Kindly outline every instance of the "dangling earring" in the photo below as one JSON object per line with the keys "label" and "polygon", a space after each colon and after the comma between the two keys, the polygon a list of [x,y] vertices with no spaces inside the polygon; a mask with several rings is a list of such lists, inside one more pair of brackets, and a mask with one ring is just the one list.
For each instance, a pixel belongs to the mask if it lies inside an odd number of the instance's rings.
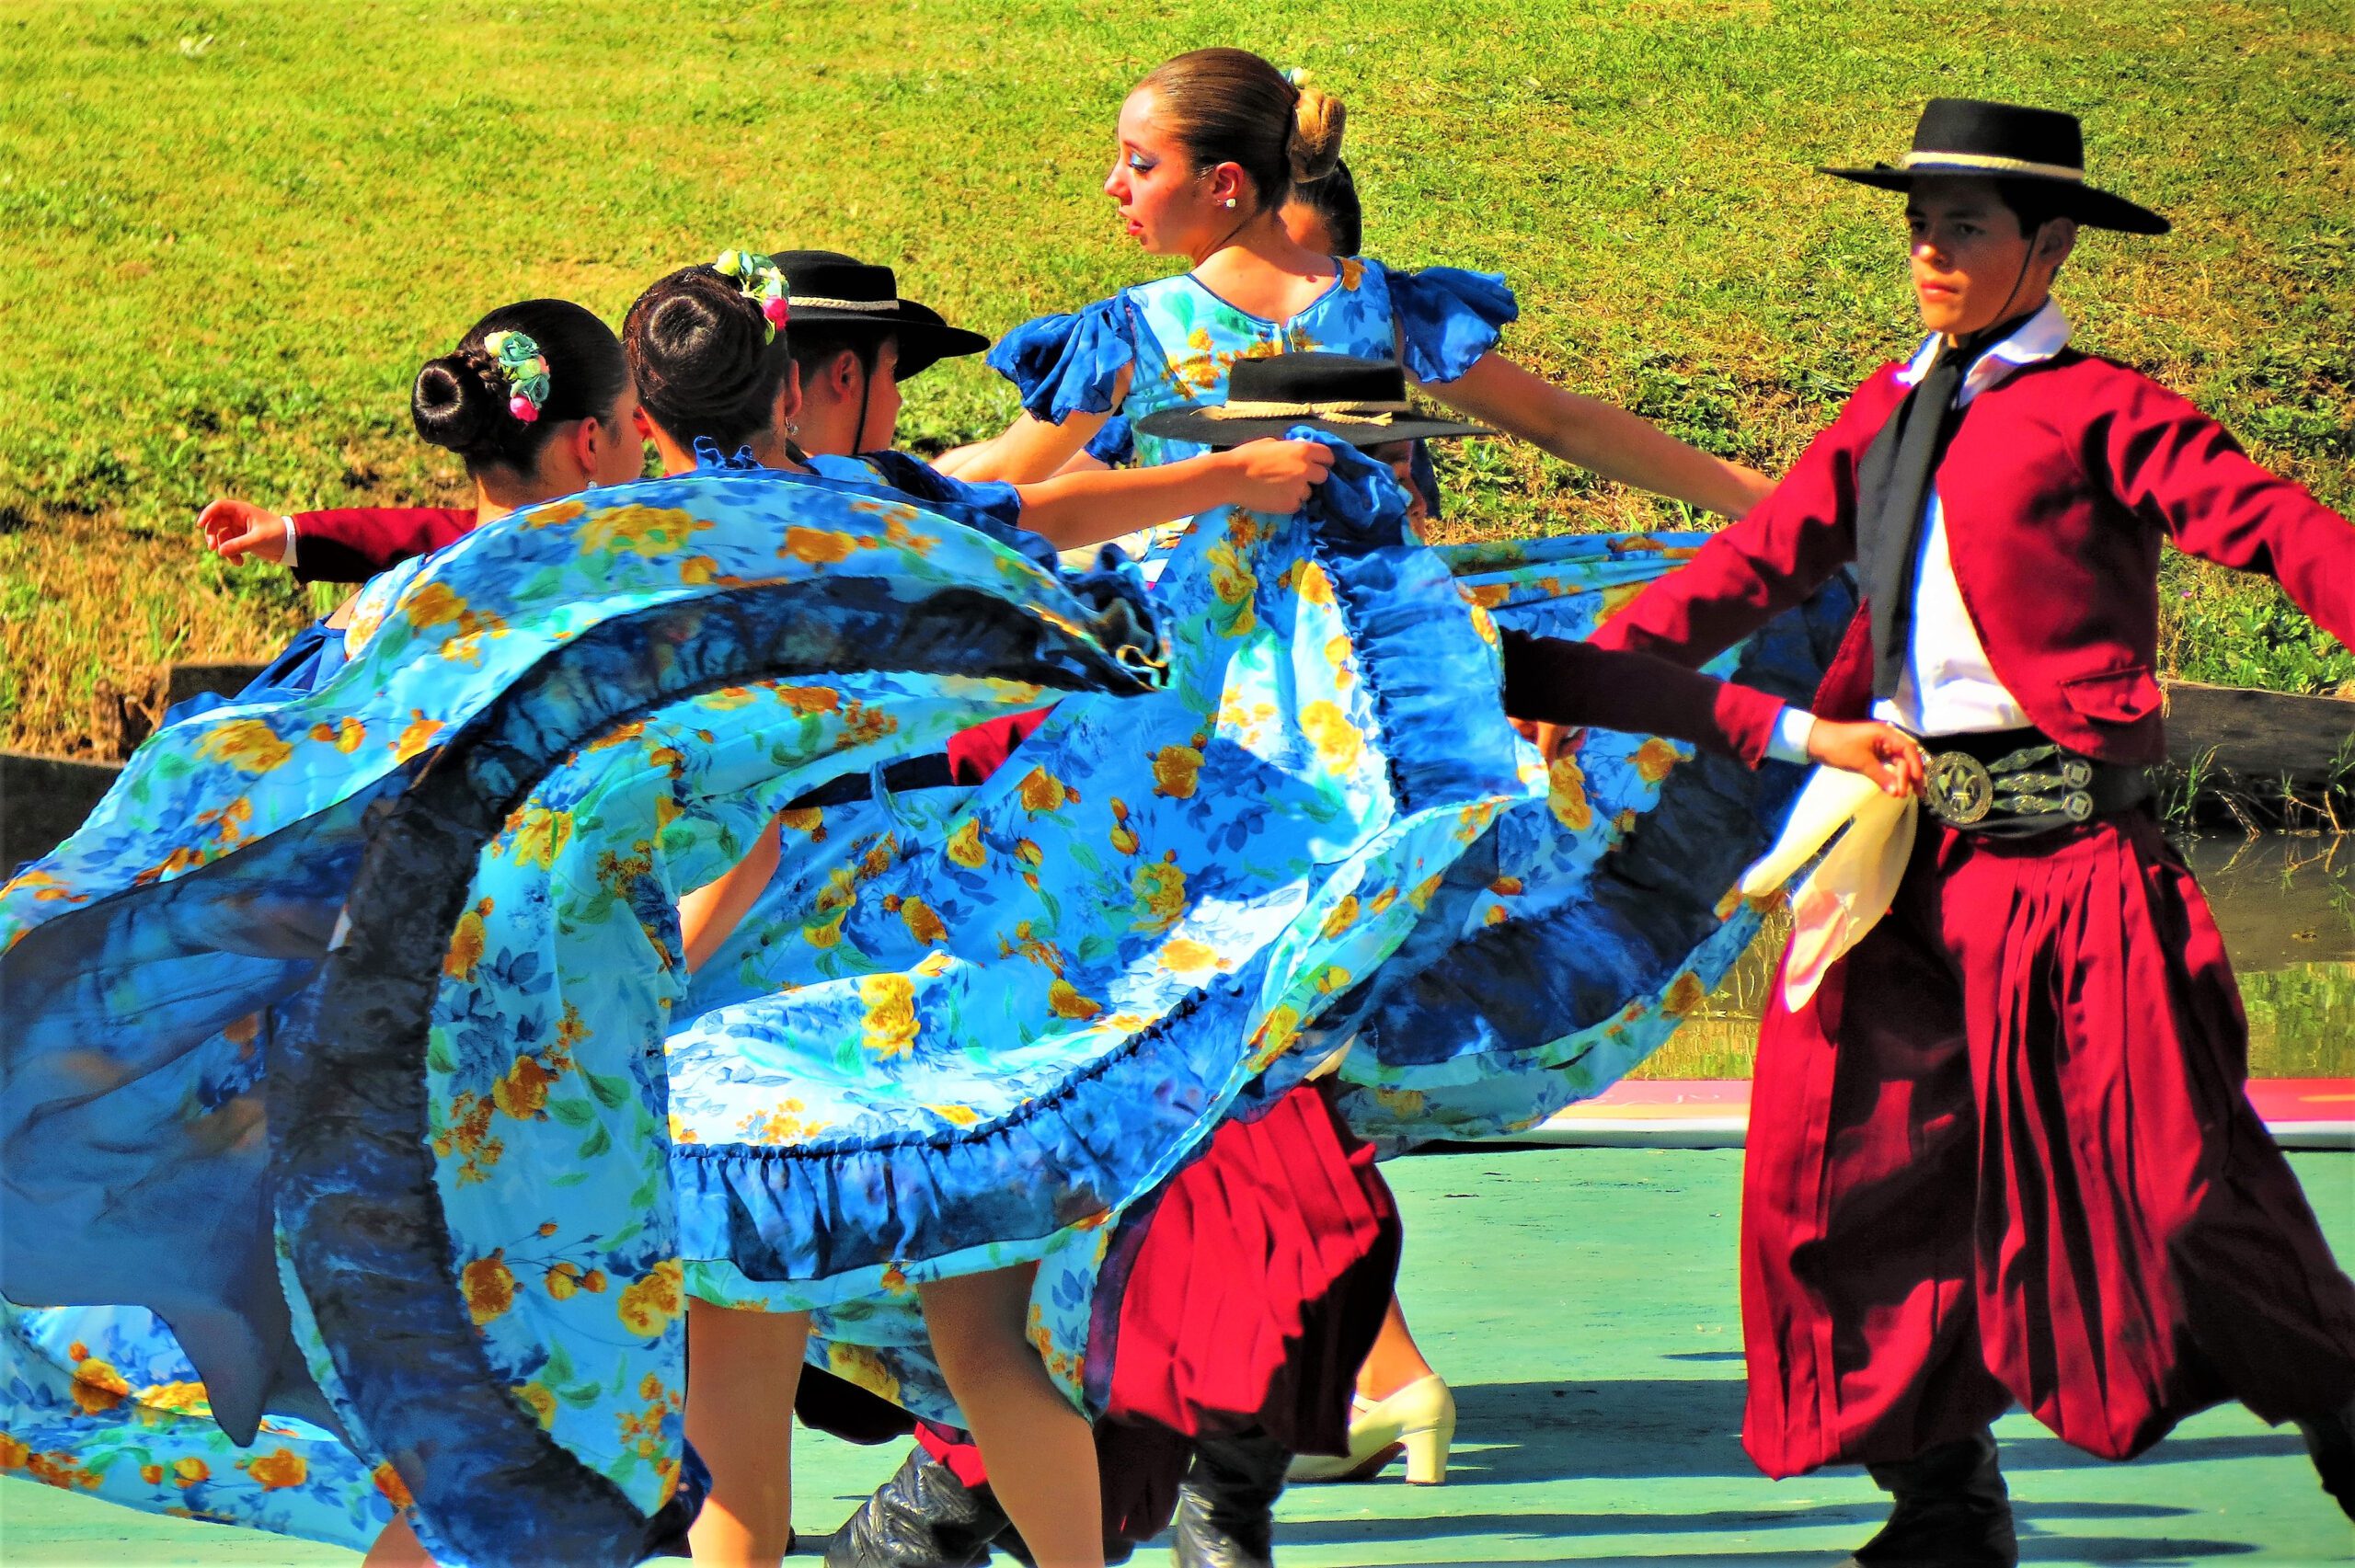
{"label": "dangling earring", "polygon": [[785,426],[785,433],[789,437],[798,436],[798,422],[787,420]]}

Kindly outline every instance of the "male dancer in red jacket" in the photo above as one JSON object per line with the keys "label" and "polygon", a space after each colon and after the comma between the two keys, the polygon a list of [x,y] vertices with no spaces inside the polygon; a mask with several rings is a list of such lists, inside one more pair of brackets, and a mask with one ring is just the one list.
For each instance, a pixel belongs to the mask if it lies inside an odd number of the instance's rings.
{"label": "male dancer in red jacket", "polygon": [[2165,219],[2085,184],[2075,119],[2007,105],[1934,100],[1899,165],[1825,172],[1907,194],[1913,278],[1928,338],[1910,361],[1874,373],[1770,498],[1605,626],[1596,640],[1698,664],[1854,560],[1867,601],[1814,705],[1824,717],[1883,716],[1918,734],[1934,757],[1928,810],[1892,906],[1795,1011],[1777,993],[1762,1032],[1745,1174],[1741,1247],[1749,1453],[1774,1477],[1860,1460],[1897,1501],[1889,1525],[1854,1557],[1858,1563],[2013,1564],[2018,1553],[1989,1423],[2016,1400],[2062,1438],[2107,1459],[2132,1458],[2191,1412],[2226,1398],[2303,1428],[2326,1487],[2355,1514],[2355,1287],[2337,1269],[2290,1170],[2245,1099],[2246,1025],[2223,950],[2200,890],[2154,820],[2142,768],[2164,757],[2154,660],[2159,543],[2273,578],[2327,631],[2355,643],[2355,525],[2250,462],[2215,422],[2135,371],[2075,350],[2049,288],[2081,224],[2157,235]]}

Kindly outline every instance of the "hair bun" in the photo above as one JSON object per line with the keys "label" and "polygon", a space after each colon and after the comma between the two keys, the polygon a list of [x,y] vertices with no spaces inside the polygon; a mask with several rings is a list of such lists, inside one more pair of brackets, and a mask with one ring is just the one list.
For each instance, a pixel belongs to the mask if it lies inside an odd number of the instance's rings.
{"label": "hair bun", "polygon": [[1346,122],[1346,108],[1340,99],[1309,86],[1300,87],[1287,151],[1292,179],[1301,184],[1314,183],[1329,176],[1339,161]]}
{"label": "hair bun", "polygon": [[413,385],[411,408],[414,426],[421,439],[470,459],[498,446],[498,420],[505,415],[506,397],[487,353],[472,346],[428,361],[420,370]]}

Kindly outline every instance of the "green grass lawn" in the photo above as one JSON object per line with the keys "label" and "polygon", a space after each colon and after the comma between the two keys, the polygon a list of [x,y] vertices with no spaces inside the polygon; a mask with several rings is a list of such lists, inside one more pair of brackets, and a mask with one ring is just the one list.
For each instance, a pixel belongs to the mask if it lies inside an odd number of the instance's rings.
{"label": "green grass lawn", "polygon": [[[2064,283],[2084,342],[2151,369],[2222,415],[2266,459],[2347,508],[2355,437],[2344,287],[2355,235],[2355,54],[2336,0],[2114,0],[2032,9],[1993,2],[1371,0],[1350,7],[996,3],[626,5],[615,0],[410,0],[363,7],[13,0],[0,14],[0,308],[9,326],[0,386],[0,739],[63,750],[85,738],[95,684],[130,681],[158,658],[257,655],[297,625],[302,609],[281,573],[225,571],[189,547],[194,508],[223,492],[298,505],[449,498],[460,475],[408,431],[405,395],[416,366],[490,306],[533,293],[573,296],[615,318],[651,277],[733,244],[839,246],[894,263],[911,292],[991,332],[1159,270],[1117,235],[1099,189],[1118,101],[1140,72],[1179,48],[1231,41],[1313,70],[1351,106],[1349,153],[1369,203],[1368,250],[1403,265],[1445,262],[1507,270],[1525,306],[1507,349],[1572,386],[1625,402],[1693,440],[1771,468],[1787,464],[1844,389],[1909,339],[1892,200],[1811,175],[1812,165],[1894,154],[1932,93],[2020,97],[2085,112],[2094,177],[2177,215],[2177,234],[2156,243],[2091,235]],[[2170,659],[2192,676],[2324,690],[2355,677],[2355,665],[2263,589],[2178,566],[2169,576]],[[1657,523],[1671,510],[1517,449],[1473,445],[1451,475],[1457,532]],[[994,429],[1013,408],[1005,386],[970,364],[915,383],[904,435],[930,446]]]}

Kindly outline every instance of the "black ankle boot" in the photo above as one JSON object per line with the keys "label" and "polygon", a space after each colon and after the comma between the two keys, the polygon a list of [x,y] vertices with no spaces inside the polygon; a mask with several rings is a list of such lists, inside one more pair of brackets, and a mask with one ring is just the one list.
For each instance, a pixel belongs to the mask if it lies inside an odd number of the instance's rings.
{"label": "black ankle boot", "polygon": [[949,1468],[917,1448],[912,1449],[899,1470],[833,1535],[824,1561],[826,1568],[974,1568],[990,1561],[990,1544],[1009,1530],[1009,1521],[986,1488],[968,1489]]}
{"label": "black ankle boot", "polygon": [[1848,1561],[1852,1568],[2015,1568],[2020,1559],[2014,1522],[1992,1432],[1982,1431],[1973,1437],[1940,1445],[1908,1461],[1867,1466],[1874,1482],[1896,1499],[1889,1523]]}
{"label": "black ankle boot", "polygon": [[1286,1471],[1293,1456],[1268,1436],[1258,1435],[1244,1437],[1197,1440],[1193,1460],[1180,1490],[1172,1528],[1172,1555],[1178,1568],[1269,1568],[1272,1561],[1272,1506],[1283,1489]]}
{"label": "black ankle boot", "polygon": [[2324,1490],[2335,1498],[2343,1511],[2355,1519],[2355,1400],[2351,1402],[2326,1415],[2297,1421]]}

